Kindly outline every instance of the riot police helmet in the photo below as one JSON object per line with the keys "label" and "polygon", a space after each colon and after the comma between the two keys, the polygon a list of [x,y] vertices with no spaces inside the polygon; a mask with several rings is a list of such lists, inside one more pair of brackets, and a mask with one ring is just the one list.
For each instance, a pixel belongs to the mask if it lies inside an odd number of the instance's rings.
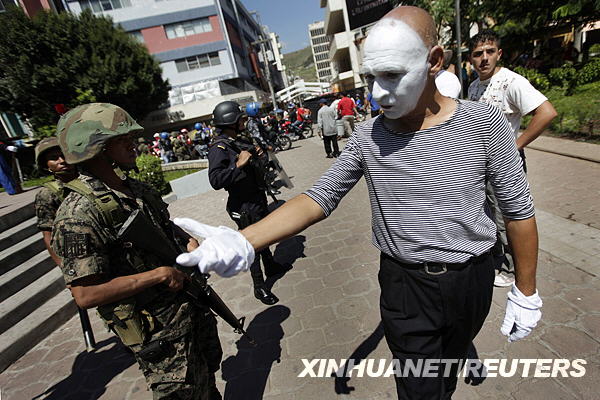
{"label": "riot police helmet", "polygon": [[215,126],[220,128],[225,127],[235,127],[241,118],[245,116],[241,109],[239,104],[233,101],[225,101],[218,104],[213,111],[213,117]]}

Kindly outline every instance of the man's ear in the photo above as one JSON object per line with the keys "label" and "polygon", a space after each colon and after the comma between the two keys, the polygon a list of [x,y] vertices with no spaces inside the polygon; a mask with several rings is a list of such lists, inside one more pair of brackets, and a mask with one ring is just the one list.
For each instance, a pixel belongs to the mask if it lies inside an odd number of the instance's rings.
{"label": "man's ear", "polygon": [[502,56],[503,52],[502,53],[502,49],[498,48],[498,60],[500,60]]}
{"label": "man's ear", "polygon": [[442,46],[436,45],[430,50],[429,57],[430,68],[429,70],[430,74],[434,75],[438,73],[439,71],[443,69],[444,59],[444,52]]}

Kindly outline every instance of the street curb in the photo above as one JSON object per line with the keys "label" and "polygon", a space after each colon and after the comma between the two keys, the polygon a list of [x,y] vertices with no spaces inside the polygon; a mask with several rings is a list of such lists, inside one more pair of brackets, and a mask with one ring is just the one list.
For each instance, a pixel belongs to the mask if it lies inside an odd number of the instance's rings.
{"label": "street curb", "polygon": [[544,152],[555,154],[563,156],[582,160],[596,163],[600,163],[600,158],[592,158],[575,154],[574,153],[566,152],[559,151],[538,146],[531,144],[527,146],[527,149],[531,149]]}

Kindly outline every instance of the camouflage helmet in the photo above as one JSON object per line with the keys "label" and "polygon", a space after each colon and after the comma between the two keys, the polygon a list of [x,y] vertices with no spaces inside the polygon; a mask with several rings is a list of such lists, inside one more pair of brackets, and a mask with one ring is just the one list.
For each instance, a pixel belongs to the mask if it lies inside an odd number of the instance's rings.
{"label": "camouflage helmet", "polygon": [[57,124],[58,141],[65,157],[66,162],[70,164],[77,164],[92,159],[101,153],[107,140],[124,135],[141,133],[143,129],[127,112],[120,107],[109,103],[91,103],[76,107],[63,115]]}
{"label": "camouflage helmet", "polygon": [[35,161],[39,169],[43,170],[47,169],[47,165],[41,161],[45,161],[42,156],[49,150],[56,148],[60,148],[57,137],[48,137],[43,139],[36,145],[35,150]]}

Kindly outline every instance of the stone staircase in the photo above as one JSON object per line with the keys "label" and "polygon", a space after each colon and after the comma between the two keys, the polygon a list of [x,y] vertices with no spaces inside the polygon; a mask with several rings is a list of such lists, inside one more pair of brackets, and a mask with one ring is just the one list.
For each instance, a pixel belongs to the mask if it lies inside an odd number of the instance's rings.
{"label": "stone staircase", "polygon": [[33,202],[29,201],[15,210],[0,217],[0,372],[4,370],[53,331],[77,313],[77,309],[70,293],[65,287],[60,269],[56,267],[45,248],[41,232],[37,230]]}

